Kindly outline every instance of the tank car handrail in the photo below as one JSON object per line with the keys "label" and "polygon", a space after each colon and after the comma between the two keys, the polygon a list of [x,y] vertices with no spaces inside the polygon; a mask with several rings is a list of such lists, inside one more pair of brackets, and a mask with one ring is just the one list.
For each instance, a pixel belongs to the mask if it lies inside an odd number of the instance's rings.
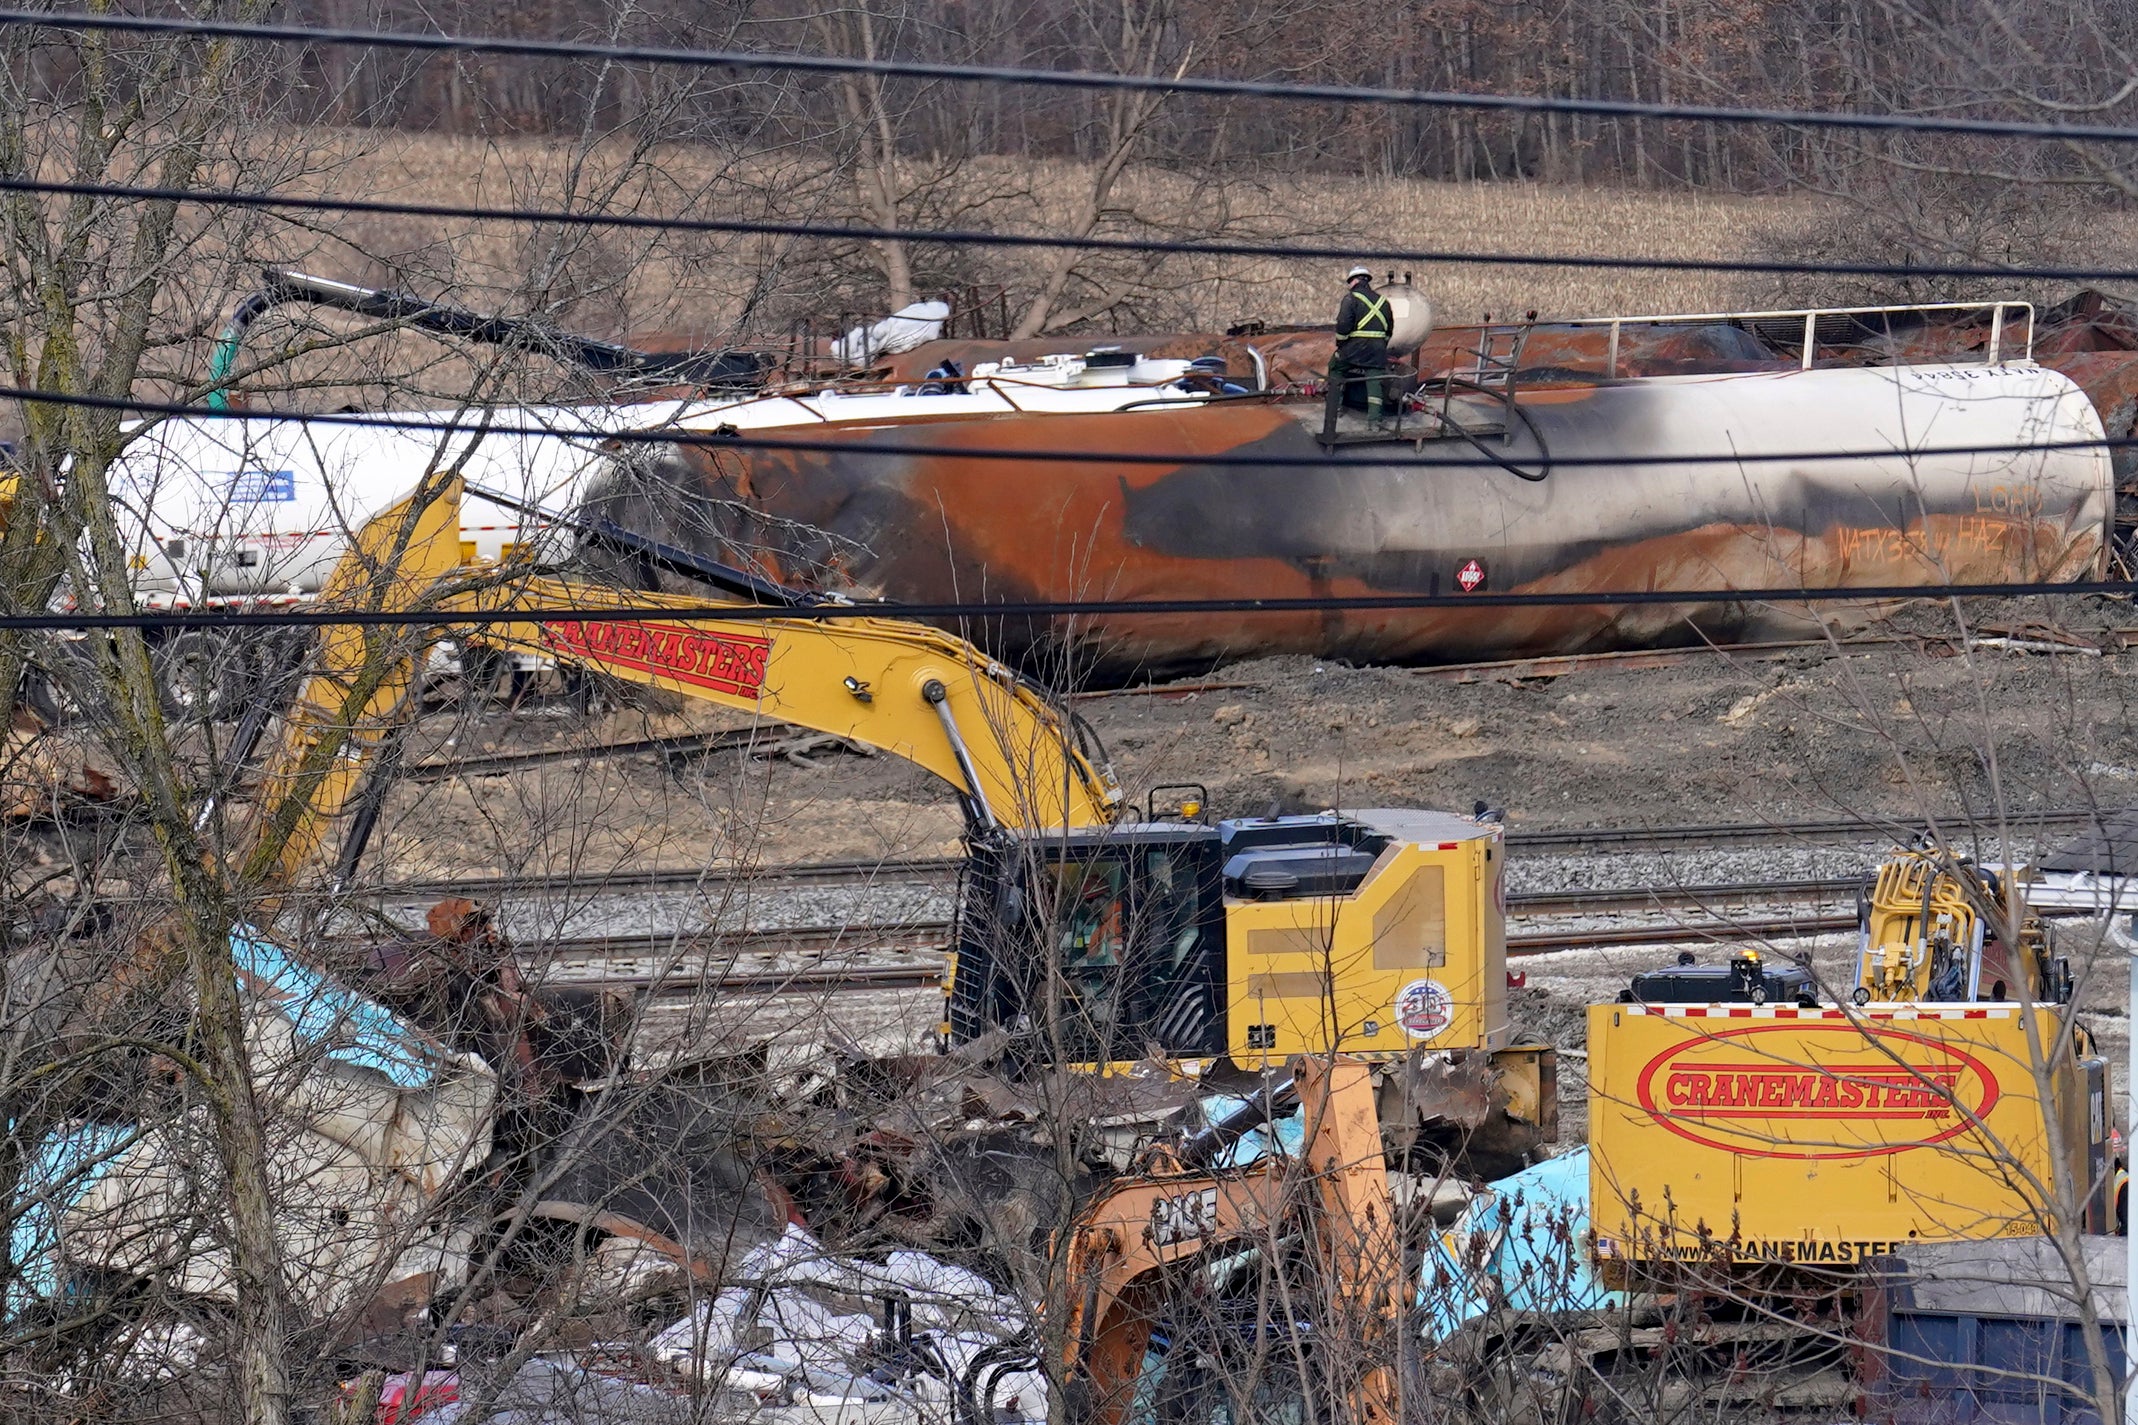
{"label": "tank car handrail", "polygon": [[1814,363],[1816,325],[1821,318],[1886,314],[1981,311],[1990,315],[1991,332],[1984,364],[1993,366],[2001,359],[2007,309],[2025,312],[2026,334],[2023,349],[2016,359],[2031,361],[2036,312],[2032,301],[1998,299],[1857,306],[1613,316],[1553,320],[1548,326],[1607,327],[1610,335],[1606,375],[1616,377],[1621,333],[1623,327],[1710,322],[1801,320],[1804,324],[1802,369],[1811,369]]}

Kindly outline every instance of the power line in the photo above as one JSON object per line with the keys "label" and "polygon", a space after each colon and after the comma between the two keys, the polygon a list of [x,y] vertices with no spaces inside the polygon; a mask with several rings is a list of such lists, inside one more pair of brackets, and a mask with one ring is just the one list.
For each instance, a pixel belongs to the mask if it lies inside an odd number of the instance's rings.
{"label": "power line", "polygon": [[[1063,464],[1347,470],[1369,463],[1319,455],[1200,453],[1141,454],[1137,452],[842,441],[757,435],[725,427],[709,431],[667,428],[559,430],[555,427],[452,418],[430,421],[359,413],[220,410],[202,405],[94,395],[53,393],[0,385],[0,398],[24,403],[230,422],[275,421],[388,431],[540,438],[640,445],[687,445],[719,451],[813,453],[898,459],[925,458]],[[1549,456],[1550,469],[1607,468],[1628,465],[1673,466],[1736,465],[2041,453],[2138,448],[2138,437],[1896,448],[1575,456]],[[1481,455],[1427,459],[1399,456],[1372,459],[1371,465],[1426,470],[1505,469],[1507,459]],[[1150,409],[1182,409],[1260,400],[1257,396],[1164,402]],[[723,403],[708,402],[707,415],[716,414]],[[1088,416],[1134,414],[1118,411],[1084,413]],[[738,404],[780,397],[744,397]],[[1387,443],[1400,447],[1405,437]]]}
{"label": "power line", "polygon": [[455,612],[431,610],[291,609],[257,612],[221,609],[115,614],[52,612],[0,616],[0,632],[177,628],[238,630],[304,627],[446,627],[525,623],[693,622],[715,620],[756,623],[781,620],[828,622],[862,618],[904,621],[982,621],[1063,617],[1425,611],[1443,609],[1606,607],[1636,605],[1811,604],[1969,598],[2138,596],[2138,580],[2092,580],[2067,583],[2019,582],[1795,588],[1642,590],[1583,592],[1409,594],[1251,598],[1049,600],[999,603],[941,602],[785,605],[707,604],[681,606],[551,607]]}
{"label": "power line", "polygon": [[1074,236],[953,229],[849,226],[836,224],[719,219],[289,195],[260,190],[182,188],[0,177],[0,192],[181,203],[260,210],[370,215],[854,241],[896,241],[964,246],[1456,265],[1885,277],[1972,277],[2022,280],[2138,282],[2138,269],[2043,266],[1948,265],[1556,254],[1272,243],[1251,241]]}
{"label": "power line", "polygon": [[1680,104],[1539,96],[1523,96],[1179,76],[1129,74],[734,50],[712,50],[527,38],[414,33],[187,18],[0,10],[0,23],[77,31],[112,31],[376,48],[428,53],[475,53],[521,57],[912,79],[1309,102],[1788,126],[1826,129],[2118,143],[2138,142],[2138,129],[2117,126]]}

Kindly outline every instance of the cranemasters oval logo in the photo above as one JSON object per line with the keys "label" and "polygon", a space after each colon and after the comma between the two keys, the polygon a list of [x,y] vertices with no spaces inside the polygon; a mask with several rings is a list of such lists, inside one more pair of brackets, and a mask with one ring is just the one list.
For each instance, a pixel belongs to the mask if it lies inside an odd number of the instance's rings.
{"label": "cranemasters oval logo", "polygon": [[1859,1158],[1898,1153],[1943,1142],[1986,1118],[2001,1094],[1996,1078],[1981,1060],[1956,1043],[1893,1028],[1784,1021],[1698,1035],[1656,1056],[1642,1069],[1635,1092],[1640,1106],[1660,1125],[1689,1140],[1746,1157],[1812,1160]]}
{"label": "cranemasters oval logo", "polygon": [[1442,984],[1430,979],[1421,979],[1405,985],[1396,998],[1394,1009],[1396,1021],[1408,1036],[1417,1039],[1431,1038],[1445,1030],[1453,1021],[1453,1003],[1451,994]]}

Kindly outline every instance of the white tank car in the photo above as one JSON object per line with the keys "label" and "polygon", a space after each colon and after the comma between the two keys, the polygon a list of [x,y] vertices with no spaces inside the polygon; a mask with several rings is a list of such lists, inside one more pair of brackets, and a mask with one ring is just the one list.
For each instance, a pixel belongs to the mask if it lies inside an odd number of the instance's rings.
{"label": "white tank car", "polygon": [[[580,483],[599,462],[603,437],[629,428],[658,430],[713,403],[662,402],[620,406],[491,408],[484,411],[429,411],[366,416],[367,425],[239,416],[161,421],[140,429],[109,473],[109,486],[138,604],[148,610],[265,609],[298,605],[316,596],[358,528],[420,486],[427,474],[458,468],[470,486],[503,496],[503,503],[471,493],[462,504],[462,545],[468,555],[497,559],[551,530],[518,507],[566,512],[577,504]],[[241,709],[276,666],[288,641],[208,630],[150,634],[166,699],[174,713],[223,717]],[[66,719],[74,710],[68,680],[34,669],[25,693],[49,718]],[[434,653],[432,673],[458,672],[457,652],[448,646]],[[514,657],[510,667],[531,671],[540,661]]]}
{"label": "white tank car", "polygon": [[[1032,412],[1091,412],[1208,399],[1209,389],[1184,383],[1190,362],[1142,360],[1104,350],[1016,367],[984,368],[961,380],[913,387],[575,407],[517,407],[364,415],[365,425],[238,417],[163,421],[140,432],[114,467],[109,480],[134,570],[136,595],[153,608],[181,608],[299,600],[316,594],[357,528],[418,486],[426,474],[458,465],[472,491],[463,508],[463,542],[473,554],[495,559],[534,533],[528,515],[472,492],[494,490],[519,504],[565,513],[577,507],[585,479],[604,463],[603,437],[622,431],[766,429]],[[460,429],[481,421],[491,430]]]}
{"label": "white tank car", "polygon": [[[470,486],[496,492],[519,504],[568,511],[607,434],[626,429],[660,429],[687,411],[680,402],[608,407],[502,407],[480,412],[417,412],[365,417],[379,425],[338,425],[285,419],[216,418],[165,421],[141,431],[115,466],[110,481],[140,600],[151,607],[176,609],[300,601],[317,593],[357,528],[419,486],[427,474],[458,468]],[[535,535],[540,523],[512,507],[471,493],[462,507],[463,544],[473,553],[494,559]],[[481,420],[492,430],[455,429]]]}
{"label": "white tank car", "polygon": [[[555,539],[561,554],[570,535],[527,509],[562,515],[578,510],[588,481],[614,463],[603,441],[620,432],[804,429],[1040,411],[1089,412],[1208,400],[1219,386],[1185,361],[1147,361],[1105,350],[902,387],[574,407],[518,407],[364,415],[362,424],[236,416],[162,421],[140,429],[108,477],[138,601],[148,609],[269,608],[299,604],[316,596],[359,528],[436,472],[457,468],[467,483],[461,534],[465,555],[497,560],[537,539]],[[175,708],[219,715],[243,704],[276,659],[271,642],[197,630],[160,641],[163,682]],[[524,672],[542,665],[533,655],[513,655],[512,664]],[[453,651],[443,648],[433,671],[452,671]],[[46,710],[64,717],[54,684]]]}

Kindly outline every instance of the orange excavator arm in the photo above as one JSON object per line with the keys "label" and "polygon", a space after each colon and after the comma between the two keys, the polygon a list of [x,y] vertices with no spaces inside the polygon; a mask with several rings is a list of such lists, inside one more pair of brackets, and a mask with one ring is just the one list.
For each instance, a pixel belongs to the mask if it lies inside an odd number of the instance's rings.
{"label": "orange excavator arm", "polygon": [[1301,1058],[1293,1063],[1291,1085],[1305,1116],[1305,1139],[1297,1154],[1269,1157],[1238,1171],[1190,1171],[1189,1163],[1222,1147],[1223,1132],[1159,1157],[1145,1176],[1120,1178],[1085,1207],[1060,1240],[1060,1280],[1067,1291],[1061,1363],[1075,1425],[1119,1425],[1135,1393],[1172,1269],[1259,1244],[1271,1249],[1296,1225],[1312,1243],[1320,1271],[1308,1305],[1322,1317],[1319,1335],[1340,1322],[1355,1331],[1367,1369],[1351,1364],[1347,1425],[1397,1425],[1394,1378],[1389,1364],[1403,1278],[1369,1067],[1341,1055],[1331,1061]]}

